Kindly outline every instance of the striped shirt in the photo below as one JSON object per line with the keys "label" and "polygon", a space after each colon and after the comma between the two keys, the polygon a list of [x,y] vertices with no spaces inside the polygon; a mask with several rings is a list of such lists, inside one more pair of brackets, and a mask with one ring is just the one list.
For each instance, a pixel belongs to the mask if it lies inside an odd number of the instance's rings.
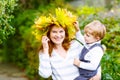
{"label": "striped shirt", "polygon": [[[68,51],[67,52],[67,56],[66,58],[62,58],[55,50],[52,51],[52,55],[50,58],[48,54],[46,54],[39,52],[39,72],[40,76],[45,77],[43,78],[47,78],[51,76],[52,76],[52,79],[55,80],[72,80],[76,78],[78,75],[79,77],[79,72],[77,67],[73,65],[74,58],[78,58],[80,54],[81,49],[82,51],[83,46],[78,43],[77,41],[73,41],[71,44],[71,45]],[[82,39],[81,37],[80,39]]]}

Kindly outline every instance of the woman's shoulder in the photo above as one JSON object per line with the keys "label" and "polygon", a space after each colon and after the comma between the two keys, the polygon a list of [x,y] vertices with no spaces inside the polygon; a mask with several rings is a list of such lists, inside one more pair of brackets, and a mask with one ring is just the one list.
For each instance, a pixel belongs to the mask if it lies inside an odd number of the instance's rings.
{"label": "woman's shoulder", "polygon": [[72,48],[76,48],[80,47],[80,48],[84,46],[81,44],[76,40],[72,40],[70,43],[70,48],[74,49]]}

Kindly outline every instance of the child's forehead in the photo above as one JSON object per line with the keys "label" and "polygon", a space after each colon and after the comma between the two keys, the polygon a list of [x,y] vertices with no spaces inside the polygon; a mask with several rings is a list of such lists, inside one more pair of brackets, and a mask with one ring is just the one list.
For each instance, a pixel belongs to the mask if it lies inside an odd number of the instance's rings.
{"label": "child's forehead", "polygon": [[84,29],[85,32],[93,33],[94,32],[99,32],[103,29],[101,27],[97,25],[96,26],[92,25],[94,26],[90,25],[92,26],[86,26]]}
{"label": "child's forehead", "polygon": [[89,35],[93,34],[93,31],[89,31],[91,30],[87,31],[89,30],[85,31],[85,34]]}
{"label": "child's forehead", "polygon": [[93,29],[89,27],[87,27],[83,30],[87,33],[89,33],[93,32]]}

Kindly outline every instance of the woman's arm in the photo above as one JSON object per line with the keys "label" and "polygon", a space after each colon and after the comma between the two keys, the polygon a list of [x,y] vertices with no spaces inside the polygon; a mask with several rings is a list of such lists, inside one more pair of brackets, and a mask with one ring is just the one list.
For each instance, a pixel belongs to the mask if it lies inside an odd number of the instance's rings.
{"label": "woman's arm", "polygon": [[49,40],[47,36],[43,36],[42,39],[43,51],[42,49],[39,53],[39,73],[42,77],[47,78],[52,74],[51,66],[50,62],[50,58],[48,53],[49,51],[48,52],[49,48],[48,43]]}
{"label": "woman's arm", "polygon": [[50,59],[48,54],[45,54],[40,52],[39,55],[39,75],[45,78],[47,78],[51,76],[52,72],[50,63]]}

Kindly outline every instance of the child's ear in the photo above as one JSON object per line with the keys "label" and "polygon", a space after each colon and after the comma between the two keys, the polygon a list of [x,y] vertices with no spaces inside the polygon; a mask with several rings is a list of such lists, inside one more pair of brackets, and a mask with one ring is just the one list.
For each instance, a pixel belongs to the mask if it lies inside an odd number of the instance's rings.
{"label": "child's ear", "polygon": [[96,40],[99,41],[100,39],[100,37],[96,37]]}

